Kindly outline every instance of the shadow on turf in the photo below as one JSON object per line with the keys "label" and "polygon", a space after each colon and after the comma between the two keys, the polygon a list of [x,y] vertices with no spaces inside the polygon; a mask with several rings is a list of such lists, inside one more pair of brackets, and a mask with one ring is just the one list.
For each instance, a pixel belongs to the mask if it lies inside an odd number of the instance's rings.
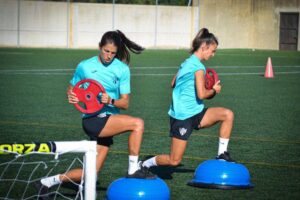
{"label": "shadow on turf", "polygon": [[[76,191],[77,191],[79,190],[77,185],[74,184],[70,182],[65,182],[67,183],[62,183],[62,185],[60,185],[64,188],[69,189]],[[107,187],[103,187],[99,186],[99,182],[97,180],[96,186],[96,190],[99,191],[106,191],[107,189]]]}
{"label": "shadow on turf", "polygon": [[[61,186],[62,188],[70,190],[71,191],[66,192],[66,191],[60,193],[66,197],[71,198],[75,198],[79,189],[78,187],[79,186],[70,182],[65,182],[67,183],[62,183]],[[53,199],[55,198],[57,194],[53,193],[53,194],[48,195],[45,197],[41,197],[38,199],[43,200]],[[100,187],[97,181],[96,190],[97,191],[106,191],[107,189],[107,187]]]}
{"label": "shadow on turf", "polygon": [[[150,170],[153,174],[157,175],[159,178],[169,180],[169,179],[173,179],[172,174],[175,173],[194,173],[195,169],[191,169],[181,168],[185,165],[182,164],[179,164],[179,165],[175,167],[169,166],[161,166],[151,167]],[[144,157],[143,161],[144,161],[152,157],[153,157],[153,155],[149,155],[145,157]]]}
{"label": "shadow on turf", "polygon": [[152,167],[150,170],[151,172],[155,174],[162,179],[173,179],[172,174],[175,173],[194,173],[195,170],[193,169],[182,168],[184,165],[181,164],[175,167],[167,166],[162,166]]}

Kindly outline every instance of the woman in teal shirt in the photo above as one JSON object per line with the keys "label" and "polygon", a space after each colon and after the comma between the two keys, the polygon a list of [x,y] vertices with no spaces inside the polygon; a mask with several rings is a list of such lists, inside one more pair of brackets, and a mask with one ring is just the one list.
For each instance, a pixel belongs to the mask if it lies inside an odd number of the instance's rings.
{"label": "woman in teal shirt", "polygon": [[206,29],[202,28],[193,40],[191,52],[191,56],[182,63],[177,73],[172,80],[173,93],[172,91],[172,102],[168,113],[170,117],[170,125],[171,147],[170,154],[159,155],[151,158],[143,162],[142,166],[146,168],[159,165],[164,165],[177,166],[181,161],[187,145],[187,141],[193,130],[210,127],[219,122],[221,123],[219,134],[219,146],[216,159],[221,159],[230,162],[234,162],[227,150],[229,140],[233,126],[234,116],[233,112],[227,108],[219,107],[205,108],[203,101],[203,99],[209,99],[221,92],[221,88],[220,81],[214,84],[213,89],[205,89],[205,77],[206,69],[202,62],[208,60],[215,55],[218,44],[218,39]]}
{"label": "woman in teal shirt", "polygon": [[[145,49],[129,40],[120,30],[106,32],[103,36],[99,44],[99,55],[80,62],[77,67],[73,77],[70,82],[67,92],[69,103],[74,104],[78,103],[79,101],[76,95],[72,90],[76,83],[84,79],[92,79],[98,81],[105,89],[106,93],[102,94],[101,101],[105,106],[97,113],[90,115],[83,114],[82,126],[84,130],[91,140],[97,141],[97,157],[96,168],[98,173],[103,165],[109,150],[110,145],[113,144],[113,136],[127,132],[131,132],[128,139],[129,157],[128,178],[154,178],[154,175],[143,169],[138,162],[138,157],[144,129],[144,120],[127,115],[120,114],[120,109],[127,109],[129,105],[130,83],[130,71],[128,65],[130,61],[130,55],[128,49],[132,52],[139,54]],[[83,173],[82,169],[74,169],[64,174],[60,174],[42,179],[40,185],[47,189],[62,182],[73,181],[80,181]]]}

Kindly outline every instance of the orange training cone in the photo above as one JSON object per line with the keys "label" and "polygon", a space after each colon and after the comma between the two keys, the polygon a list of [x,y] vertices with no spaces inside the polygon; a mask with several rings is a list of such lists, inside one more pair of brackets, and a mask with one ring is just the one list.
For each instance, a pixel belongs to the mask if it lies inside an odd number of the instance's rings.
{"label": "orange training cone", "polygon": [[274,77],[272,65],[271,59],[272,58],[268,57],[267,65],[266,65],[264,77],[267,78],[273,78]]}

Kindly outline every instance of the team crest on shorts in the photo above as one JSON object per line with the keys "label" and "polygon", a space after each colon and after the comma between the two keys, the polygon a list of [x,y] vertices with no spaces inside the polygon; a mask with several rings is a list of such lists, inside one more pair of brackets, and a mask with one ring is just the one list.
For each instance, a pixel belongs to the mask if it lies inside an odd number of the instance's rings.
{"label": "team crest on shorts", "polygon": [[186,134],[187,130],[186,128],[182,127],[183,128],[179,128],[179,132],[181,136],[182,134],[182,136]]}

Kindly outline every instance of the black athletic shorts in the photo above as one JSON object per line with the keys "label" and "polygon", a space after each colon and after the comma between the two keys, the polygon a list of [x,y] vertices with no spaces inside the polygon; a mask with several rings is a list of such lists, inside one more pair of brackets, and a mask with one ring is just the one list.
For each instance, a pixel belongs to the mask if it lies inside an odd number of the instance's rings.
{"label": "black athletic shorts", "polygon": [[199,125],[201,121],[207,110],[207,108],[204,108],[203,111],[191,117],[184,120],[180,120],[170,117],[170,137],[174,137],[178,139],[185,140],[187,140],[191,134],[194,129],[196,130],[200,130]]}
{"label": "black athletic shorts", "polygon": [[83,118],[82,123],[83,128],[85,132],[90,138],[91,140],[96,141],[98,145],[106,146],[108,147],[113,144],[113,137],[99,137],[99,135],[101,132],[110,116],[111,115],[103,115],[105,116],[98,114],[100,115],[90,116],[92,117]]}

